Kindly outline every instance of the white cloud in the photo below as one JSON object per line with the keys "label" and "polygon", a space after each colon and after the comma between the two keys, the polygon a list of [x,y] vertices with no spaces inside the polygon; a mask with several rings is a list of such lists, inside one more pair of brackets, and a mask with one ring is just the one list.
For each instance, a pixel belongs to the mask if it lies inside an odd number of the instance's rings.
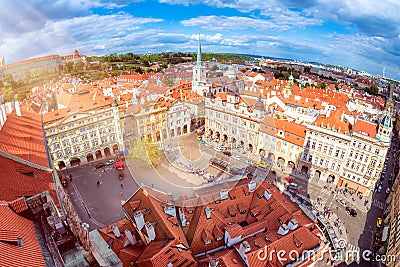
{"label": "white cloud", "polygon": [[268,31],[272,30],[281,31],[289,30],[289,29],[311,25],[316,25],[322,23],[318,20],[309,18],[309,19],[302,17],[297,13],[288,11],[280,14],[274,14],[273,19],[262,19],[234,16],[202,16],[181,21],[182,25],[187,26],[193,26],[200,27],[207,30],[218,31],[246,30],[251,29],[258,31]]}
{"label": "white cloud", "polygon": [[104,46],[108,49],[114,49],[114,47],[107,46],[107,43],[111,43],[116,40],[122,40],[127,36],[136,37],[129,34],[140,29],[140,26],[149,23],[157,23],[162,21],[162,19],[150,18],[136,18],[126,14],[120,14],[118,15],[110,15],[104,16],[94,15],[57,21],[48,21],[42,29],[21,34],[17,37],[9,37],[4,39],[0,46],[0,51],[5,51],[5,57],[8,63],[27,58],[55,53],[58,54],[68,54],[72,52],[75,47],[87,53]]}

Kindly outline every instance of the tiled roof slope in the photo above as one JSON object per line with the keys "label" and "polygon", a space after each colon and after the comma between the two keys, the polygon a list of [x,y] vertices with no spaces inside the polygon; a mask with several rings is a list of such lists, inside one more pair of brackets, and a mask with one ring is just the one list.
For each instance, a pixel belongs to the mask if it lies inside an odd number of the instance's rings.
{"label": "tiled roof slope", "polygon": [[[261,125],[260,131],[269,135],[274,136],[278,138],[299,146],[303,146],[306,133],[306,126],[298,124],[284,120],[277,119],[270,116],[266,116]],[[279,132],[281,129],[284,133],[284,135],[280,135]]]}
{"label": "tiled roof slope", "polygon": [[[146,187],[142,187],[124,204],[124,208],[132,219],[134,217],[134,213],[141,210],[144,217],[144,221],[154,224],[156,239],[154,240],[174,239],[177,244],[179,243],[188,248],[188,243],[184,234],[180,228],[176,225],[174,221],[170,221],[169,218],[174,217],[164,213],[164,208],[168,206],[172,202],[172,198],[168,199],[169,196],[164,195],[164,194]],[[140,230],[144,233],[145,229]]]}
{"label": "tiled roof slope", "polygon": [[374,138],[376,137],[376,125],[374,124],[363,120],[357,119],[354,125],[353,132],[355,132],[364,134],[364,133],[368,135],[369,137]]}
{"label": "tiled roof slope", "polygon": [[47,190],[48,190],[55,204],[58,206],[58,200],[51,172],[37,169],[7,158],[0,155],[0,164],[1,168],[0,177],[0,199],[8,201],[12,201],[20,197],[27,197],[35,195]]}
{"label": "tiled roof slope", "polygon": [[40,115],[31,112],[21,111],[22,115],[21,117],[16,115],[14,110],[9,116],[0,132],[0,150],[21,158],[44,167],[49,167],[48,161],[47,159]]}
{"label": "tiled roof slope", "polygon": [[174,266],[189,267],[193,267],[197,266],[196,262],[192,255],[190,251],[178,248],[173,246],[174,241],[162,240],[159,241],[154,241],[147,245],[145,249],[136,262],[139,267],[161,267],[170,266],[167,264],[171,263],[173,267]]}
{"label": "tiled roof slope", "polygon": [[336,110],[328,117],[324,116],[326,115],[321,115],[315,120],[314,125],[325,128],[342,133],[348,135],[350,131],[351,124],[349,122],[342,118],[342,113],[340,110]]}
{"label": "tiled roof slope", "polygon": [[[46,267],[35,231],[33,222],[18,215],[12,211],[8,205],[4,204],[0,204],[0,266],[11,267],[31,266],[40,267]],[[22,238],[22,247],[18,246],[18,238]]]}
{"label": "tiled roof slope", "polygon": [[[99,233],[106,242],[109,243],[112,238],[112,243],[111,248],[121,261],[124,267],[131,266],[130,263],[137,260],[139,256],[142,252],[144,248],[143,243],[141,242],[134,245],[131,245],[125,233],[125,230],[129,230],[136,240],[140,240],[140,238],[132,224],[126,218],[112,224],[117,227],[120,233],[120,237],[116,237],[112,228],[112,225],[99,229]],[[125,245],[128,243],[129,245]]]}
{"label": "tiled roof slope", "polygon": [[[208,261],[220,259],[220,266],[242,266],[243,262],[239,261],[236,252],[231,254],[225,246],[229,239],[240,238],[234,242],[244,240],[252,242],[252,249],[246,253],[247,257],[251,258],[254,251],[264,248],[276,248],[280,249],[296,247],[300,252],[308,249],[320,247],[323,242],[318,236],[323,234],[315,227],[316,222],[307,217],[296,204],[292,202],[273,185],[265,181],[254,181],[243,179],[233,186],[220,191],[224,188],[210,188],[208,194],[194,199],[180,199],[172,202],[172,197],[148,188],[142,187],[124,204],[124,208],[133,222],[135,222],[134,213],[140,211],[145,221],[154,225],[156,239],[148,244],[137,262],[140,266],[166,266],[170,261],[164,259],[167,254],[175,254],[177,249],[181,253],[172,266],[183,263],[180,257],[186,254],[186,260],[183,266],[187,266],[192,260],[193,255],[199,255],[198,262],[199,266]],[[297,225],[285,235],[278,234],[281,225],[290,223]],[[176,217],[166,214],[172,212],[164,207],[175,207],[176,214],[180,219],[184,218],[187,223],[181,226]],[[263,266],[282,266],[289,262],[268,262]],[[254,262],[248,266],[261,266]],[[209,258],[201,257],[208,252]],[[162,259],[155,265],[156,258]],[[216,248],[219,253],[211,253]],[[238,251],[240,244],[234,246]],[[260,244],[255,247],[254,243]]]}

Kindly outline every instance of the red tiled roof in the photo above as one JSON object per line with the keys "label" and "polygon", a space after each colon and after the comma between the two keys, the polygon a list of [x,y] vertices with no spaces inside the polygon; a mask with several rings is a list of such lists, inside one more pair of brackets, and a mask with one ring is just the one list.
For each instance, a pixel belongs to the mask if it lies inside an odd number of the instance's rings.
{"label": "red tiled roof", "polygon": [[154,241],[147,245],[143,252],[140,256],[136,263],[141,267],[166,267],[170,262],[174,266],[195,266],[195,261],[190,251],[181,249],[173,246],[174,241],[166,241]]}
{"label": "red tiled roof", "polygon": [[341,115],[342,117],[342,113],[341,111],[337,109],[328,117],[323,116],[321,115],[315,120],[314,125],[325,128],[340,132],[344,134],[349,134],[350,126],[351,128],[350,123],[343,120],[342,121]]}
{"label": "red tiled roof", "polygon": [[14,200],[9,203],[12,209],[17,213],[19,213],[28,209],[28,206],[24,198],[25,197],[21,197]]}
{"label": "red tiled roof", "polygon": [[[168,238],[176,240],[175,243],[182,243],[184,247],[188,247],[188,243],[184,234],[181,229],[167,218],[173,217],[164,212],[164,207],[166,207],[166,202],[162,200],[167,196],[157,191],[155,191],[149,188],[142,187],[123,205],[132,218],[134,217],[134,212],[130,206],[129,202],[140,200],[139,206],[137,210],[151,210],[151,213],[146,213],[144,216],[146,222],[155,223],[158,225],[155,228],[156,240]],[[159,198],[155,197],[159,195]]]}
{"label": "red tiled roof", "polygon": [[[12,211],[8,205],[0,204],[0,266],[15,267],[27,266],[46,267],[35,231],[33,222],[18,215]],[[18,238],[22,238],[22,247],[18,246]]]}
{"label": "red tiled roof", "polygon": [[376,125],[374,124],[363,120],[357,119],[354,125],[353,131],[356,132],[364,134],[364,133],[373,138],[377,137],[376,136]]}
{"label": "red tiled roof", "polygon": [[[0,156],[0,165],[2,169],[0,173],[1,186],[0,187],[0,199],[8,201],[12,201],[24,196],[29,197],[41,193],[46,190],[48,190],[55,204],[59,207],[59,204],[52,176],[52,172],[37,169],[7,158]],[[13,203],[12,206],[23,210],[23,205]]]}
{"label": "red tiled roof", "polygon": [[8,117],[3,127],[0,131],[0,150],[21,158],[44,167],[49,167],[45,147],[40,116],[38,114],[24,111],[21,111],[22,115],[21,117],[16,115],[14,110]]}

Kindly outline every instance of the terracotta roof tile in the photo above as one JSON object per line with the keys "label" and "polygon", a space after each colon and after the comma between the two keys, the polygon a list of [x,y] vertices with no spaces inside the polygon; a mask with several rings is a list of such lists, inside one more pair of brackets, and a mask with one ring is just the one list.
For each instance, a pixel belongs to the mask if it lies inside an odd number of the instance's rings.
{"label": "terracotta roof tile", "polygon": [[[2,166],[2,170],[0,174],[1,185],[0,190],[0,196],[3,200],[12,201],[24,196],[29,197],[41,193],[46,190],[48,190],[55,204],[59,207],[58,200],[52,176],[52,172],[36,169],[10,159],[0,156],[0,166]],[[23,204],[19,201],[12,204],[13,208],[15,207],[19,210],[24,208]]]}
{"label": "terracotta roof tile", "polygon": [[15,111],[10,114],[0,131],[0,150],[4,151],[8,153],[44,167],[49,167],[45,147],[40,116],[38,114],[21,110],[22,117],[16,115]]}
{"label": "terracotta roof tile", "polygon": [[174,241],[154,241],[147,245],[143,252],[140,256],[136,263],[142,267],[165,267],[170,263],[174,266],[178,266],[182,263],[182,266],[188,266],[192,263],[196,263],[194,259],[190,252],[190,251],[174,247]]}
{"label": "terracotta roof tile", "polygon": [[27,204],[24,197],[20,197],[12,201],[10,201],[10,205],[13,210],[17,213],[19,213],[28,209],[28,205]]}
{"label": "terracotta roof tile", "polygon": [[[0,204],[0,266],[15,267],[25,266],[46,267],[35,231],[33,222],[18,215],[12,211],[8,205]],[[18,238],[21,238],[22,243],[22,247],[18,246]]]}
{"label": "terracotta roof tile", "polygon": [[372,123],[359,119],[357,119],[354,125],[353,131],[356,132],[360,133],[365,134],[375,139],[377,131],[376,130],[376,125]]}

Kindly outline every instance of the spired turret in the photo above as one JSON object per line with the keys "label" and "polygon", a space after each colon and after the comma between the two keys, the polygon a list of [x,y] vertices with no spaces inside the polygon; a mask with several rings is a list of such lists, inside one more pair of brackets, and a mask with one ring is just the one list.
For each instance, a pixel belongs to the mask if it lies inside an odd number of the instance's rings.
{"label": "spired turret", "polygon": [[385,115],[379,120],[378,131],[377,136],[376,134],[377,139],[383,142],[388,143],[390,142],[393,128],[393,122],[391,117],[391,113],[390,109],[388,109]]}

